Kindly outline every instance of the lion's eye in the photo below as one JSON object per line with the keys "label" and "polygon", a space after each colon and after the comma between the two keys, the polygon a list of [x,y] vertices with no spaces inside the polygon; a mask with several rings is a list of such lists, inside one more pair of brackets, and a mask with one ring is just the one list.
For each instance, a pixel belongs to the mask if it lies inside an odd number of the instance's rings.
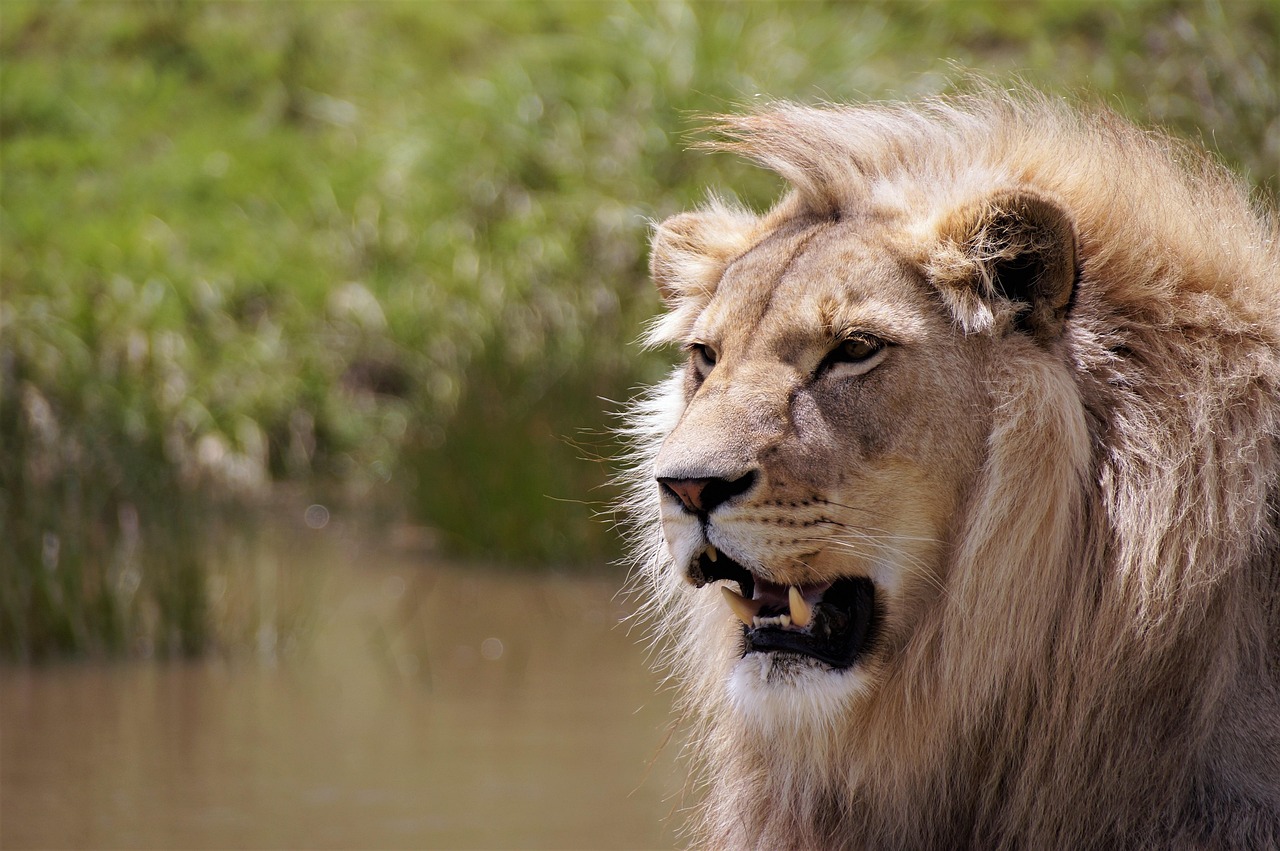
{"label": "lion's eye", "polygon": [[690,353],[691,360],[698,373],[704,377],[714,368],[718,357],[715,349],[704,343],[690,343],[685,347]]}
{"label": "lion's eye", "polygon": [[844,375],[856,375],[864,373],[879,363],[886,349],[886,343],[874,337],[858,335],[844,340],[831,351],[823,362],[822,369]]}
{"label": "lion's eye", "polygon": [[883,343],[877,340],[859,337],[850,339],[845,341],[833,351],[829,359],[833,362],[847,362],[854,363],[864,361],[876,354],[883,348]]}

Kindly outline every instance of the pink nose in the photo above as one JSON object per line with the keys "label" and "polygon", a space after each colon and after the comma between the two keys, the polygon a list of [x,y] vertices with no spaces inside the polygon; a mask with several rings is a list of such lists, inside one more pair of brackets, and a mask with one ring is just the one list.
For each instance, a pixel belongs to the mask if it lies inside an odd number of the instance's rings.
{"label": "pink nose", "polygon": [[687,510],[693,513],[700,513],[704,511],[702,496],[710,479],[659,479],[660,484],[664,485],[676,495]]}
{"label": "pink nose", "polygon": [[733,480],[713,477],[705,478],[658,478],[660,487],[678,498],[686,510],[693,514],[706,515],[723,503],[748,490],[757,478],[754,472],[749,472]]}

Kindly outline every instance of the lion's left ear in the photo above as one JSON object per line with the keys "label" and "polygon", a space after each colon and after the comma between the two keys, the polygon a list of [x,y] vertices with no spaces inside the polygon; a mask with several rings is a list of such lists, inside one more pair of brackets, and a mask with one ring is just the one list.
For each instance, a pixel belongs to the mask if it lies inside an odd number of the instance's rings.
{"label": "lion's left ear", "polygon": [[1077,237],[1071,218],[1057,202],[1035,191],[1013,190],[991,196],[976,204],[961,209],[941,222],[938,247],[924,263],[925,270],[962,325],[970,332],[1026,331],[1045,344],[1061,335],[1077,277]]}

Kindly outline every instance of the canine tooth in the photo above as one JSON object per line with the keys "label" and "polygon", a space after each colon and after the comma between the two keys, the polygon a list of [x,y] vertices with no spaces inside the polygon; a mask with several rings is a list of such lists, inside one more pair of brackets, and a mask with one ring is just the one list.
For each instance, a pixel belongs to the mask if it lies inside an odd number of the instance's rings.
{"label": "canine tooth", "polygon": [[752,627],[759,607],[746,599],[726,586],[721,586],[721,590],[727,603],[734,614],[747,626]]}
{"label": "canine tooth", "polygon": [[788,593],[790,609],[790,622],[798,628],[808,627],[812,619],[812,613],[802,594],[796,586],[790,586]]}
{"label": "canine tooth", "polygon": [[718,555],[716,548],[712,545],[708,544],[706,551],[706,554],[709,560],[713,563],[717,561]]}

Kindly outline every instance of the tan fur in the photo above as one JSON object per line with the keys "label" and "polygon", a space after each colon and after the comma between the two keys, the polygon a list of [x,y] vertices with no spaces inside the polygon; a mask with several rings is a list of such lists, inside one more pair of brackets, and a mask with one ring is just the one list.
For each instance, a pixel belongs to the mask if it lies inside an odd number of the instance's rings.
{"label": "tan fur", "polygon": [[[640,587],[680,693],[701,792],[691,837],[698,846],[725,848],[1280,848],[1280,237],[1273,217],[1251,205],[1242,186],[1203,156],[1100,110],[1081,111],[1033,93],[986,92],[910,105],[810,108],[781,103],[721,122],[722,144],[782,174],[793,191],[762,217],[716,201],[657,226],[651,266],[670,311],[651,328],[650,343],[706,344],[717,357],[712,369],[681,366],[634,411],[633,515]],[[869,654],[846,671],[774,664],[759,652],[742,659],[739,627],[713,587],[694,588],[685,572],[708,540],[759,575],[782,584],[869,575],[884,606],[880,635]],[[735,478],[749,470],[758,477],[754,488],[713,513],[705,529],[659,495],[654,476]],[[892,342],[883,360],[866,372],[824,373],[820,364],[843,328]]]}

